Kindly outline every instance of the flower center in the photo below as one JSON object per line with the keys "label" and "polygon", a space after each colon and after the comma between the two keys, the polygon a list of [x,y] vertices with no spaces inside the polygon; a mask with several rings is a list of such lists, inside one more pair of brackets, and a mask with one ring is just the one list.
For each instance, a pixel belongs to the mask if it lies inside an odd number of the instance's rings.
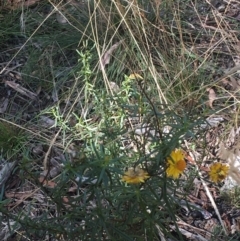
{"label": "flower center", "polygon": [[225,179],[223,178],[227,175],[226,174],[223,170],[219,170],[221,171],[217,171],[219,172],[217,173],[219,178]]}
{"label": "flower center", "polygon": [[184,159],[181,159],[183,160],[179,160],[176,164],[176,167],[179,171],[183,171],[186,167],[186,163]]}

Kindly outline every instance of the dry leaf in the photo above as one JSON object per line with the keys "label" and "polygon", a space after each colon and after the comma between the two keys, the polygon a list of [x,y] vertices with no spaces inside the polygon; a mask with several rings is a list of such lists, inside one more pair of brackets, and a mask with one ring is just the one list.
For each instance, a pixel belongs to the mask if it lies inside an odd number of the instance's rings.
{"label": "dry leaf", "polygon": [[55,126],[55,120],[52,119],[46,116],[40,116],[39,125],[41,125],[41,126],[46,128],[50,128]]}
{"label": "dry leaf", "polygon": [[32,153],[36,155],[40,155],[43,154],[43,145],[41,144],[37,144],[39,145],[34,145],[32,149]]}
{"label": "dry leaf", "polygon": [[59,101],[58,94],[56,88],[54,88],[52,92],[52,98],[54,103],[58,102]]}
{"label": "dry leaf", "polygon": [[120,90],[119,86],[114,82],[109,82],[109,85],[111,89],[114,93],[118,93]]}
{"label": "dry leaf", "polygon": [[187,153],[185,151],[185,159],[190,163],[196,165],[196,161],[194,160],[192,156],[191,156]]}
{"label": "dry leaf", "polygon": [[63,203],[68,203],[69,201],[68,197],[64,196],[62,198]]}
{"label": "dry leaf", "polygon": [[101,57],[100,61],[100,65],[99,67],[103,70],[106,65],[109,64],[110,60],[111,57],[113,52],[123,41],[123,40],[120,41],[110,47],[110,49],[106,51],[102,57]]}
{"label": "dry leaf", "polygon": [[4,112],[6,111],[9,101],[9,99],[7,98],[2,98],[0,102],[1,102],[0,105],[0,114],[6,113]]}
{"label": "dry leaf", "polygon": [[231,152],[227,149],[225,147],[223,142],[222,141],[219,145],[218,156],[220,159],[225,160],[226,160],[231,156]]}
{"label": "dry leaf", "polygon": [[132,73],[134,74],[131,74],[127,77],[130,79],[141,79],[142,81],[143,77],[142,76],[136,73]]}
{"label": "dry leaf", "polygon": [[53,167],[52,166],[49,172],[50,177],[53,178],[55,177],[61,172],[62,168],[61,166],[55,158],[51,158],[50,161],[50,162]]}
{"label": "dry leaf", "polygon": [[234,147],[235,148],[230,149],[226,149],[223,143],[220,143],[218,154],[218,157],[226,161],[229,165],[229,172],[227,177],[225,180],[224,186],[220,189],[225,190],[229,190],[233,188],[234,187],[239,186],[240,182],[240,161],[239,144]]}
{"label": "dry leaf", "polygon": [[4,186],[6,182],[11,175],[11,174],[17,163],[17,161],[12,161],[14,162],[5,162],[5,164],[1,166],[0,175],[0,189],[1,191]]}
{"label": "dry leaf", "polygon": [[224,86],[229,85],[230,85],[230,81],[226,78],[222,79],[221,82],[222,82]]}
{"label": "dry leaf", "polygon": [[59,23],[62,24],[66,24],[68,21],[64,15],[62,13],[58,12],[56,14],[56,18]]}
{"label": "dry leaf", "polygon": [[207,91],[209,92],[208,99],[209,97],[209,102],[208,103],[211,109],[212,108],[213,110],[213,103],[215,99],[216,101],[216,94],[213,88],[208,88]]}
{"label": "dry leaf", "polygon": [[50,188],[53,188],[58,184],[54,182],[49,180],[46,180],[45,177],[41,176],[43,177],[41,177],[38,179],[39,181],[40,182],[44,185],[42,186],[46,186]]}
{"label": "dry leaf", "polygon": [[235,91],[239,89],[239,86],[237,80],[233,77],[231,76],[229,77],[231,81],[230,83],[232,87],[232,90]]}

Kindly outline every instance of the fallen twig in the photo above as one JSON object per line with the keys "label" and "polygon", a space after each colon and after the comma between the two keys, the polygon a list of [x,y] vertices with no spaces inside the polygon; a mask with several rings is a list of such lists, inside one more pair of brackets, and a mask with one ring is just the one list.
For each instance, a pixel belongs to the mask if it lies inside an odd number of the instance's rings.
{"label": "fallen twig", "polygon": [[28,97],[33,100],[35,100],[37,98],[37,94],[34,93],[21,86],[21,85],[16,83],[13,81],[5,81],[5,85],[6,83],[7,85],[23,95],[24,95]]}

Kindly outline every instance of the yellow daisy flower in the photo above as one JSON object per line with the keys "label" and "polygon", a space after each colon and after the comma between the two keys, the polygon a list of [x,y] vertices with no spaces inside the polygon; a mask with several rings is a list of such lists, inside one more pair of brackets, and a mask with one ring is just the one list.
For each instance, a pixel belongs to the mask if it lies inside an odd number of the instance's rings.
{"label": "yellow daisy flower", "polygon": [[226,165],[219,162],[215,162],[217,163],[213,163],[210,167],[209,175],[211,180],[216,183],[225,179],[228,174],[229,168],[230,167]]}
{"label": "yellow daisy flower", "polygon": [[185,156],[183,151],[179,149],[174,149],[176,150],[172,151],[170,155],[167,159],[167,166],[166,173],[168,177],[171,177],[175,179],[179,178],[179,175],[183,172],[186,167],[186,161],[184,160],[184,156]]}
{"label": "yellow daisy flower", "polygon": [[148,173],[142,169],[138,167],[134,168],[136,169],[132,168],[129,168],[128,171],[125,172],[122,178],[122,182],[123,181],[130,184],[136,184],[146,182],[144,181],[150,177]]}

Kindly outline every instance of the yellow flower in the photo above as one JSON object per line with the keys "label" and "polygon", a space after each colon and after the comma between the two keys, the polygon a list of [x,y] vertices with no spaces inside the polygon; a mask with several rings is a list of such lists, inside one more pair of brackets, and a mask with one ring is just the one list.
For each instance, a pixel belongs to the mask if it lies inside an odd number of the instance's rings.
{"label": "yellow flower", "polygon": [[210,167],[209,175],[211,180],[214,182],[218,182],[224,180],[228,174],[229,168],[230,167],[226,165],[219,162],[215,162],[217,163],[212,164]]}
{"label": "yellow flower", "polygon": [[167,166],[168,164],[166,171],[168,177],[171,177],[175,179],[179,178],[179,175],[183,172],[186,167],[186,163],[184,159],[184,155],[185,156],[183,151],[179,149],[174,149],[176,150],[172,151],[170,155],[167,159]]}
{"label": "yellow flower", "polygon": [[146,182],[144,181],[150,177],[148,173],[142,169],[141,169],[138,167],[134,168],[136,169],[133,168],[129,168],[128,171],[125,172],[122,178],[122,182],[123,181],[130,184],[136,184]]}

